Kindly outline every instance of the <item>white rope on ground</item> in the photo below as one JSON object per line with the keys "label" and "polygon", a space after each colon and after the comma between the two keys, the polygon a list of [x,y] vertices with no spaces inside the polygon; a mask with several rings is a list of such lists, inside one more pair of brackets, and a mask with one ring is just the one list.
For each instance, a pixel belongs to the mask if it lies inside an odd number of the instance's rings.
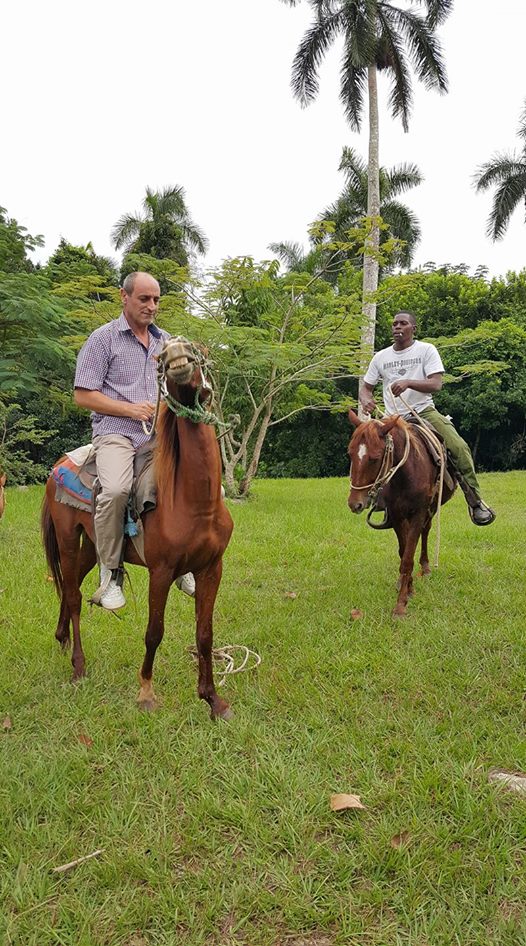
{"label": "white rope on ground", "polygon": [[[425,424],[421,420],[418,414],[408,403],[402,395],[397,395],[406,408],[419,422],[419,428],[422,433],[434,447],[440,459],[438,501],[436,516],[437,523],[436,530],[436,537],[435,556],[433,564],[435,568],[438,568],[439,561],[440,539],[440,527],[443,486],[445,471],[445,447],[434,432]],[[389,384],[389,391],[394,402],[395,398],[392,392],[392,386]]]}
{"label": "white rope on ground", "polygon": [[[228,675],[248,670],[254,670],[261,664],[261,657],[256,652],[241,644],[234,644],[232,645],[227,645],[212,650],[212,658],[214,662],[214,673],[219,677],[217,685],[221,686],[225,684]],[[244,655],[241,660],[238,666],[236,666],[234,651],[242,651]],[[189,652],[196,661],[198,660],[198,655],[196,647],[190,647]],[[250,658],[254,661],[250,664]]]}

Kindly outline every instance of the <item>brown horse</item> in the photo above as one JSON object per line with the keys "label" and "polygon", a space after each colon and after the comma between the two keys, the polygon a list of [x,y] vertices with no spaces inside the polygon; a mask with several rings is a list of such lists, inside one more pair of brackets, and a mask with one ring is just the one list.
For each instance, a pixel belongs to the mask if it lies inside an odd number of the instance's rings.
{"label": "brown horse", "polygon": [[[163,638],[165,606],[170,588],[176,577],[192,570],[195,577],[196,636],[198,657],[198,695],[210,705],[212,717],[230,718],[231,712],[228,703],[216,694],[212,672],[213,610],[222,572],[222,557],[231,536],[233,523],[221,495],[221,462],[215,431],[209,422],[214,418],[202,408],[212,393],[203,375],[204,354],[182,337],[167,340],[159,357],[159,384],[164,396],[156,432],[155,467],[157,494],[157,507],[143,515],[145,557],[149,574],[149,616],[145,639],[146,651],[140,674],[139,707],[152,710],[157,704],[151,681],[156,650]],[[70,644],[70,621],[73,627],[73,680],[85,675],[85,661],[80,638],[81,583],[96,563],[92,514],[56,502],[54,480],[49,478],[42,513],[42,531],[47,560],[61,601],[56,637],[64,648]],[[124,561],[144,565],[129,538],[125,543]]]}
{"label": "brown horse", "polygon": [[5,496],[5,492],[6,474],[1,474],[0,477],[0,519],[4,512],[6,501]]}
{"label": "brown horse", "polygon": [[[440,488],[439,471],[415,425],[409,424],[396,414],[382,420],[372,420],[362,423],[351,409],[348,417],[356,428],[349,444],[348,451],[351,462],[351,488],[347,504],[354,513],[360,513],[371,504],[375,505],[380,488],[388,524],[395,530],[398,539],[400,562],[399,593],[393,616],[405,616],[408,599],[413,592],[413,570],[415,551],[420,538],[421,542],[420,566],[422,576],[430,573],[427,543],[433,517],[437,511]],[[442,504],[449,500],[454,490],[446,479],[443,484],[441,499]]]}

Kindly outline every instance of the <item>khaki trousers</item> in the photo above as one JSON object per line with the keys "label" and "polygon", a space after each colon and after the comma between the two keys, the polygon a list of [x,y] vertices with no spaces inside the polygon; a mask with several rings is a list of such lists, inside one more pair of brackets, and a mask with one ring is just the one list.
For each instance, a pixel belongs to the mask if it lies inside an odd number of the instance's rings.
{"label": "khaki trousers", "polygon": [[434,408],[425,408],[419,415],[429,422],[432,426],[443,438],[445,445],[451,456],[454,464],[468,485],[472,488],[476,496],[480,500],[480,486],[476,474],[473,459],[468,445],[457,432],[451,420]]}
{"label": "khaki trousers", "polygon": [[136,449],[127,437],[113,434],[95,437],[93,441],[97,470],[97,475],[101,485],[101,489],[97,497],[94,521],[96,543],[99,562],[112,570],[119,566],[124,536],[123,531],[126,506],[132,485],[135,453]]}

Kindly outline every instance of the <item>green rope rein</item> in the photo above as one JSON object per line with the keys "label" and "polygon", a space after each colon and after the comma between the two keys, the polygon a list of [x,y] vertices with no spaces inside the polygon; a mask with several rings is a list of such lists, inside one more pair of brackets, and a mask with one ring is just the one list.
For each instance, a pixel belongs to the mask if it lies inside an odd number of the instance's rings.
{"label": "green rope rein", "polygon": [[195,403],[194,407],[186,406],[172,398],[170,394],[165,390],[164,397],[165,402],[171,411],[177,416],[191,421],[196,424],[201,423],[209,425],[215,425],[226,428],[231,425],[220,421],[216,414],[208,411],[203,407],[199,400],[200,390],[197,390],[195,398]]}

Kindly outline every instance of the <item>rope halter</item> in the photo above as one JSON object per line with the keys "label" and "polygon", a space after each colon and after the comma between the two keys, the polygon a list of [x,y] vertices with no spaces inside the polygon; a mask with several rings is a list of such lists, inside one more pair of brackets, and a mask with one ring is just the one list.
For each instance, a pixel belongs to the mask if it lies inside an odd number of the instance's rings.
{"label": "rope halter", "polygon": [[[174,336],[166,341],[158,357],[157,366],[157,398],[153,421],[149,429],[146,423],[142,422],[143,430],[147,436],[152,437],[155,431],[159,412],[161,399],[163,399],[167,406],[175,415],[189,420],[195,424],[203,423],[210,425],[229,426],[218,419],[217,415],[207,410],[201,401],[201,392],[206,392],[205,402],[210,401],[213,396],[213,390],[206,376],[206,369],[210,363],[202,349],[182,336]],[[171,342],[183,343],[189,350],[189,363],[194,362],[199,370],[200,376],[200,381],[196,389],[194,406],[185,405],[175,399],[168,390],[166,364],[164,356],[167,348]]]}

